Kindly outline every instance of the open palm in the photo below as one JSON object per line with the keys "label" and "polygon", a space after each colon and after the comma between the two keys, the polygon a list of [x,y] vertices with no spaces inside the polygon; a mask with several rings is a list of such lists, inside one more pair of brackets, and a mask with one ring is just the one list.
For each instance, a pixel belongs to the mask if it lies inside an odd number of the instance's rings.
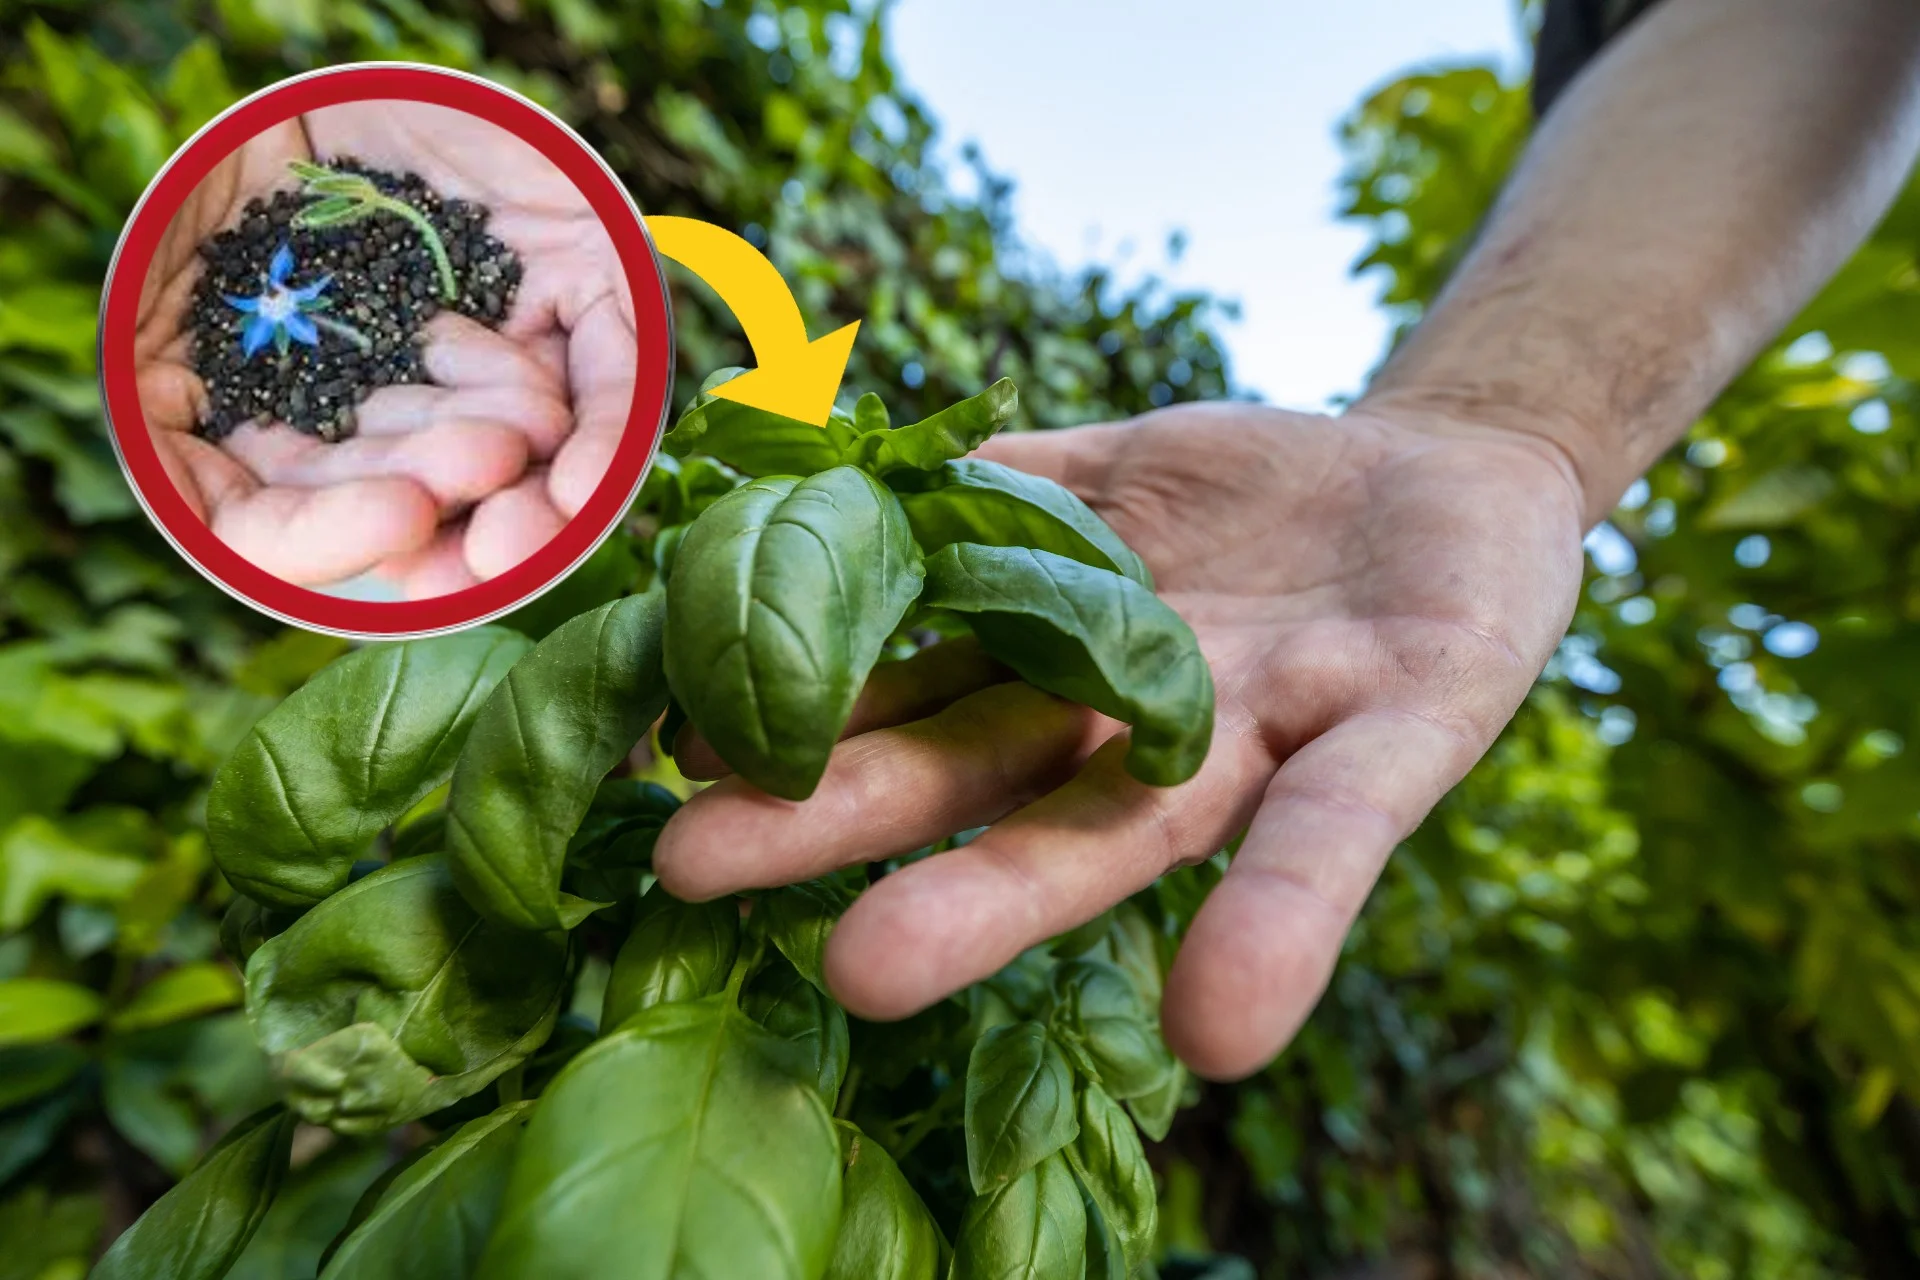
{"label": "open palm", "polygon": [[269,194],[285,177],[287,160],[306,157],[306,138],[295,121],[261,134],[223,161],[195,190],[173,218],[151,264],[142,297],[134,350],[140,403],[160,459],[184,500],[223,542],[262,569],[299,584],[318,584],[346,577],[431,536],[434,500],[418,483],[402,477],[364,477],[320,485],[264,479],[237,456],[195,434],[207,393],[190,360],[192,335],[183,327],[201,267],[196,248],[213,232],[237,222],[249,200]]}
{"label": "open palm", "polygon": [[[1322,991],[1345,934],[1392,849],[1492,743],[1563,634],[1580,575],[1581,502],[1569,471],[1538,441],[1465,425],[1355,411],[1339,419],[1226,404],[1172,408],[1127,424],[997,438],[979,455],[1051,477],[1077,492],[1146,559],[1165,598],[1192,624],[1213,669],[1220,704],[1211,754],[1195,779],[1174,788],[1147,787],[1125,773],[1116,724],[1007,678],[967,645],[939,645],[897,668],[879,668],[817,792],[805,802],[780,801],[729,778],[693,798],[663,832],[655,863],[668,889],[691,898],[778,884],[905,852],[967,827],[996,824],[972,843],[883,878],[846,913],[827,948],[827,976],[846,1006],[868,1017],[901,1017],[999,969],[1025,948],[1085,921],[1177,865],[1201,860],[1247,830],[1229,874],[1195,921],[1169,982],[1162,1015],[1170,1043],[1201,1074],[1228,1077],[1258,1069],[1291,1037]],[[702,749],[692,743],[687,768],[701,771]]]}
{"label": "open palm", "polygon": [[[511,366],[475,360],[462,367],[467,375],[533,391],[533,404],[506,404],[496,417],[507,425],[529,426],[524,416],[532,412],[530,466],[524,478],[476,505],[461,527],[446,529],[427,551],[390,563],[385,570],[415,585],[447,590],[505,571],[544,545],[588,501],[610,464],[631,412],[637,372],[637,345],[632,301],[612,238],[572,181],[530,145],[462,112],[428,103],[347,103],[310,113],[305,122],[316,149],[324,156],[350,155],[381,167],[414,171],[446,195],[483,203],[491,212],[488,230],[511,247],[524,265],[525,277],[498,339],[519,353]],[[558,432],[544,426],[557,405],[566,415]]]}
{"label": "open palm", "polygon": [[[191,361],[192,335],[185,326],[201,269],[198,247],[211,235],[238,222],[249,201],[294,186],[287,161],[312,158],[315,143],[301,120],[259,134],[226,159],[199,185],[169,225],[144,284],[135,351],[141,405],[163,464],[183,497],[221,540],[255,565],[298,585],[325,586],[381,566],[412,596],[435,595],[467,585],[524,559],[519,530],[504,556],[468,530],[469,514],[519,487],[530,466],[554,455],[574,425],[563,375],[557,377],[525,337],[495,332],[462,316],[445,312],[428,325],[422,357],[432,384],[381,387],[356,409],[356,436],[331,444],[277,422],[244,424],[215,445],[195,434],[208,395]],[[455,556],[451,567],[436,553],[450,544]],[[477,569],[465,553],[478,541]]]}

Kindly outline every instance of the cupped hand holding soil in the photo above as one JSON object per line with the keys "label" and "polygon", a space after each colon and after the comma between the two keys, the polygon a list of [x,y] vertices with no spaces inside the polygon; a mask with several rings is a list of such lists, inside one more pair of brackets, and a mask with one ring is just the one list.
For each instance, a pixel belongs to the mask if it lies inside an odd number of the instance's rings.
{"label": "cupped hand holding soil", "polygon": [[216,167],[176,213],[149,268],[142,295],[134,352],[140,401],[160,459],[184,500],[221,540],[255,565],[291,582],[312,586],[337,581],[430,540],[440,517],[432,492],[415,477],[383,471],[343,478],[324,485],[299,484],[260,475],[237,456],[198,434],[208,410],[207,387],[191,363],[192,335],[186,324],[193,292],[202,269],[198,246],[219,228],[238,223],[248,202],[269,192],[286,178],[288,160],[308,156],[307,139],[296,121],[262,133]]}
{"label": "cupped hand holding soil", "polygon": [[[257,137],[217,168],[176,216],[146,281],[137,349],[142,402],[168,473],[215,534],[260,567],[301,585],[326,586],[371,570],[414,599],[453,591],[506,571],[543,546],[581,506],[604,474],[628,416],[637,368],[632,306],[610,237],[568,179],[530,147],[465,114],[421,104],[377,102],[327,108]],[[289,162],[343,163],[432,214],[457,273],[458,299],[425,288],[425,245],[400,218],[376,217],[314,237],[292,218],[305,202]]]}
{"label": "cupped hand holding soil", "polygon": [[[475,506],[462,527],[445,529],[426,551],[395,557],[379,571],[404,583],[410,594],[434,594],[503,572],[540,548],[584,505],[607,471],[631,410],[638,367],[634,311],[624,272],[608,231],[569,179],[529,145],[457,110],[425,104],[375,101],[334,106],[307,116],[307,134],[321,155],[350,154],[371,165],[410,169],[447,197],[473,202],[490,210],[489,231],[513,248],[525,273],[498,336],[517,345],[562,390],[572,430],[553,448],[533,452],[534,467],[517,483]],[[428,370],[438,383],[455,376],[432,367]],[[472,374],[483,377],[492,365],[481,361]]]}

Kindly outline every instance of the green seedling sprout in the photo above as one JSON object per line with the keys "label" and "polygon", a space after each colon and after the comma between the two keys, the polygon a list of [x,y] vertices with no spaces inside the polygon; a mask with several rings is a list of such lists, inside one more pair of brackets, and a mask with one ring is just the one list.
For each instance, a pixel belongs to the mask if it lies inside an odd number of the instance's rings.
{"label": "green seedling sprout", "polygon": [[289,169],[302,181],[302,193],[316,199],[297,213],[293,223],[300,228],[315,229],[348,224],[384,212],[404,218],[416,229],[433,258],[438,272],[443,300],[451,304],[458,298],[458,285],[443,240],[430,220],[410,204],[381,192],[369,178],[296,159],[289,162]]}

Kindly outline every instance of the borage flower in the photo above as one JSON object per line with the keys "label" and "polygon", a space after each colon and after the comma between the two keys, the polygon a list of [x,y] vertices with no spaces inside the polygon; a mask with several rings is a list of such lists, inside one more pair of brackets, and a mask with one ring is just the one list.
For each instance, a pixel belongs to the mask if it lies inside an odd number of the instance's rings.
{"label": "borage flower", "polygon": [[228,304],[248,317],[242,328],[243,357],[250,358],[271,343],[282,356],[289,350],[291,341],[317,348],[321,327],[351,341],[363,351],[370,349],[370,341],[350,326],[317,313],[330,308],[332,299],[322,296],[333,280],[329,274],[302,286],[291,287],[287,284],[296,264],[290,247],[283,242],[272,256],[265,278],[266,288],[257,297],[222,296]]}

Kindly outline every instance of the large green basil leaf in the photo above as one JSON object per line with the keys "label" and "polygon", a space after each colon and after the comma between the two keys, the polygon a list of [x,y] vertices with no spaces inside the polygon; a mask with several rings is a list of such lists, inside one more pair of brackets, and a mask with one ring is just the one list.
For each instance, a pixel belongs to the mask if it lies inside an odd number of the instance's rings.
{"label": "large green basil leaf", "polygon": [[500,1215],[477,1276],[482,1280],[691,1280],[695,1277],[809,1280],[822,1274],[831,1254],[841,1212],[841,1161],[831,1118],[790,1045],[758,1026],[718,996],[648,1009],[571,1061],[544,1094],[521,1143]]}
{"label": "large green basil leaf", "polygon": [[234,886],[265,904],[301,908],[339,889],[375,835],[447,780],[482,702],[531,643],[516,630],[491,625],[430,639],[367,646],[331,662],[257,723],[215,775],[206,804],[212,856]]}
{"label": "large green basil leaf", "polygon": [[1014,1179],[1073,1140],[1078,1128],[1071,1066],[1044,1026],[1036,1022],[1022,1022],[993,1028],[976,1041],[968,1062],[964,1104],[964,1128],[970,1178],[975,1192],[983,1194]]}
{"label": "large green basil leaf", "polygon": [[1086,1268],[1086,1213],[1079,1188],[1063,1156],[1055,1153],[1012,1180],[969,1202],[959,1230],[950,1280],[1080,1280]]}
{"label": "large green basil leaf", "polygon": [[1066,488],[1050,480],[982,459],[963,459],[945,464],[926,487],[900,493],[901,500],[918,543],[927,555],[953,543],[1028,547],[1048,551],[1123,575],[1151,589],[1152,579],[1143,562],[1096,513]]}
{"label": "large green basil leaf", "polygon": [[701,904],[680,903],[656,883],[641,901],[638,917],[614,961],[605,992],[600,1027],[612,1031],[641,1010],[665,1002],[692,1000],[724,990],[739,947],[739,905],[732,897]]}
{"label": "large green basil leaf", "polygon": [[1100,1218],[1122,1245],[1128,1270],[1144,1261],[1151,1253],[1157,1229],[1157,1196],[1153,1175],[1134,1124],[1116,1101],[1096,1085],[1088,1082],[1081,1091],[1079,1106],[1080,1132],[1064,1151],[1073,1172],[1098,1208]]}
{"label": "large green basil leaf", "polygon": [[1147,1095],[1158,1089],[1175,1070],[1175,1060],[1160,1035],[1157,1020],[1124,970],[1105,961],[1083,958],[1060,964],[1052,974],[1053,1030],[1086,1073],[1096,1078],[1115,1098],[1126,1099]]}
{"label": "large green basil leaf", "polygon": [[370,1212],[341,1242],[321,1272],[322,1280],[466,1280],[477,1264],[501,1202],[526,1121],[535,1103],[527,1100],[469,1121],[394,1177],[374,1203]]}
{"label": "large green basil leaf", "polygon": [[824,1280],[937,1280],[944,1246],[940,1233],[924,1203],[902,1174],[888,1152],[850,1123],[835,1121],[841,1144],[844,1191],[844,1205],[839,1232]]}
{"label": "large green basil leaf", "polygon": [[858,895],[865,872],[846,871],[769,891],[757,900],[755,910],[764,914],[767,936],[800,973],[823,993],[828,992],[822,967],[826,941],[841,916]]}
{"label": "large green basil leaf", "polygon": [[442,855],[426,855],[385,867],[331,896],[257,951],[247,966],[247,1015],[291,1104],[305,1119],[349,1133],[374,1132],[431,1113],[477,1091],[540,1047],[555,1021],[565,985],[567,945],[563,935],[524,932],[486,920],[456,891]]}
{"label": "large green basil leaf", "polygon": [[238,1123],[179,1184],[170,1190],[117,1239],[91,1273],[90,1280],[217,1280],[226,1275],[263,1219],[286,1173],[294,1125],[292,1114],[275,1107]]}
{"label": "large green basil leaf", "polygon": [[665,667],[675,697],[716,752],[744,778],[772,794],[796,800],[812,794],[867,675],[888,638],[921,589],[922,560],[896,496],[866,473],[844,466],[805,478],[758,480],[720,499],[691,526],[677,554],[675,573],[669,582]]}
{"label": "large green basil leaf", "polygon": [[1214,691],[1207,663],[1186,623],[1148,589],[1129,579],[1044,550],[955,543],[927,558],[924,604],[966,615],[985,649],[1034,685],[1133,725],[1126,765],[1132,776],[1152,785],[1175,785],[1193,776],[1204,759],[1213,733]]}
{"label": "large green basil leaf", "polygon": [[740,999],[743,1011],[752,1019],[800,1049],[825,1103],[832,1109],[849,1066],[850,1030],[844,1009],[803,977],[793,966],[775,959],[748,983]]}
{"label": "large green basil leaf", "polygon": [[982,392],[939,411],[924,420],[900,427],[871,430],[855,438],[842,455],[842,461],[880,477],[903,470],[935,471],[948,461],[962,458],[1011,421],[1018,408],[1018,396],[1012,379],[1002,378]]}
{"label": "large green basil leaf", "polygon": [[782,475],[803,476],[826,470],[839,463],[840,448],[828,431],[808,423],[713,395],[713,390],[746,371],[737,367],[718,370],[710,375],[661,444],[663,451],[677,458],[698,452],[719,460],[750,476]]}
{"label": "large green basil leaf", "polygon": [[614,601],[561,625],[519,662],[481,707],[454,771],[447,807],[447,850],[457,885],[478,910],[494,921],[529,930],[571,928],[598,906],[560,889],[567,848],[609,770],[627,755],[665,706],[667,691],[660,667],[663,597],[652,593]]}

